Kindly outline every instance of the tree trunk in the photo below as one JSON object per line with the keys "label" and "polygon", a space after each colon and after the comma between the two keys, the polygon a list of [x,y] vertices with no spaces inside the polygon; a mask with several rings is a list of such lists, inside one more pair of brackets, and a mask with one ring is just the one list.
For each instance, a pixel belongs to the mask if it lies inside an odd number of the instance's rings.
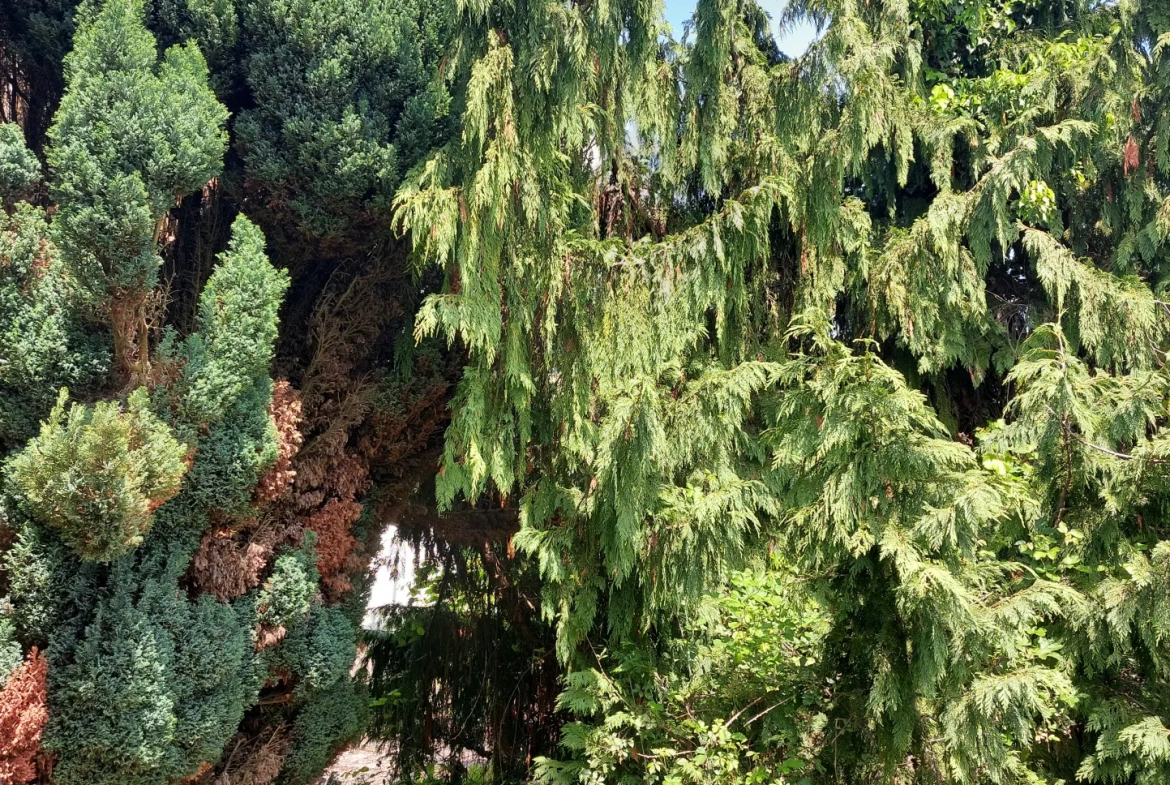
{"label": "tree trunk", "polygon": [[124,381],[127,388],[135,388],[145,383],[150,371],[148,308],[149,292],[141,290],[124,290],[112,296],[109,308],[109,312],[113,333],[115,356],[115,368],[120,381]]}

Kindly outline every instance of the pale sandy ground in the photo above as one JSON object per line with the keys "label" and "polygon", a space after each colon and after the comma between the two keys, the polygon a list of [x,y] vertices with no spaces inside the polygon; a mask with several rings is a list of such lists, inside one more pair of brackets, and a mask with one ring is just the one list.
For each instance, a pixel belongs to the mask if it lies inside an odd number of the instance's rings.
{"label": "pale sandy ground", "polygon": [[380,752],[371,745],[358,745],[342,753],[318,781],[317,785],[395,785],[388,772],[389,766],[385,753]]}

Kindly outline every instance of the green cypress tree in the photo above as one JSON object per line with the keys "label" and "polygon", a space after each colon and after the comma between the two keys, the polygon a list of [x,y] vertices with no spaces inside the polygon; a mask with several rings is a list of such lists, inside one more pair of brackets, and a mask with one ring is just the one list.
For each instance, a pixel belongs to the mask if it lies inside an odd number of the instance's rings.
{"label": "green cypress tree", "polygon": [[98,7],[90,3],[80,6],[74,48],[65,61],[66,90],[50,133],[49,164],[52,171],[51,191],[59,210],[53,225],[63,256],[78,279],[104,305],[113,326],[117,370],[138,381],[144,381],[151,361],[147,334],[152,326],[149,299],[158,279],[159,247],[165,231],[164,218],[177,199],[199,188],[221,170],[226,138],[223,128],[227,114],[210,89],[205,61],[195,45],[174,46],[159,59],[153,35],[145,29],[143,0],[107,0]]}
{"label": "green cypress tree", "polygon": [[50,721],[46,746],[61,756],[54,777],[62,783],[158,782],[152,774],[165,762],[168,746],[175,737],[174,699],[167,688],[167,653],[165,644],[157,639],[151,618],[134,607],[131,595],[133,583],[124,583],[110,603],[98,609],[70,663],[54,673],[50,691]]}

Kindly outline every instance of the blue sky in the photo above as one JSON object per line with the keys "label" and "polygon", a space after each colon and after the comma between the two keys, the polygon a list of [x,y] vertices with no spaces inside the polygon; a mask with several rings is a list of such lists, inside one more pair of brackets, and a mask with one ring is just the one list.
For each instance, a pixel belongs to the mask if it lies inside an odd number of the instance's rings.
{"label": "blue sky", "polygon": [[[780,50],[791,56],[798,56],[804,52],[815,36],[815,32],[811,25],[805,25],[797,29],[777,38]],[[666,17],[674,30],[676,37],[681,35],[683,23],[689,18],[695,8],[695,0],[666,0]],[[771,15],[774,21],[779,17],[780,13],[786,5],[786,0],[758,0],[760,6]]]}

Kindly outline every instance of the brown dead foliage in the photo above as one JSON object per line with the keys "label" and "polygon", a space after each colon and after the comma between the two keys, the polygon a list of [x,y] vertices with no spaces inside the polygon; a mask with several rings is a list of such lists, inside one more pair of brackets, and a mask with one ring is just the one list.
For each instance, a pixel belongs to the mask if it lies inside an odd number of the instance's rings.
{"label": "brown dead foliage", "polygon": [[261,651],[275,645],[284,639],[287,634],[287,627],[280,625],[274,628],[259,626],[256,630],[256,640],[254,647],[257,652]]}
{"label": "brown dead foliage", "polygon": [[189,581],[201,591],[212,594],[223,602],[243,594],[259,585],[264,571],[280,538],[280,533],[272,527],[266,527],[258,530],[248,531],[234,531],[230,529],[214,529],[204,534],[199,548],[192,560],[188,573]]}
{"label": "brown dead foliage", "polygon": [[196,773],[186,778],[181,781],[182,785],[194,785],[202,780],[208,772],[212,769],[212,765],[207,762],[200,763],[200,765]]}
{"label": "brown dead foliage", "polygon": [[5,686],[0,692],[0,782],[10,785],[22,785],[37,778],[37,761],[42,733],[48,720],[47,695],[48,662],[44,655],[33,649],[26,660],[9,676]]}
{"label": "brown dead foliage", "polygon": [[1138,168],[1140,161],[1140,154],[1138,145],[1132,135],[1127,138],[1123,156],[1123,169],[1125,176],[1129,176],[1130,172]]}
{"label": "brown dead foliage", "polygon": [[272,401],[269,407],[269,413],[275,425],[278,436],[278,457],[273,467],[260,481],[255,492],[255,500],[259,503],[273,502],[282,496],[291,485],[297,473],[292,467],[293,459],[301,447],[303,438],[299,428],[302,417],[302,404],[300,396],[287,380],[280,380],[274,384]]}
{"label": "brown dead foliage", "polygon": [[241,733],[229,745],[230,752],[217,776],[210,781],[210,785],[270,785],[279,774],[291,744],[290,734],[284,725],[271,729],[266,727],[260,735],[252,736]]}
{"label": "brown dead foliage", "polygon": [[304,523],[304,528],[317,534],[316,545],[317,565],[323,587],[335,595],[348,592],[352,585],[346,574],[350,554],[359,542],[349,532],[362,514],[363,505],[357,502],[332,499],[322,508],[309,516]]}
{"label": "brown dead foliage", "polygon": [[[258,585],[275,551],[281,543],[289,541],[294,532],[270,515],[253,519],[218,525],[205,533],[189,568],[188,579],[193,586],[224,601],[240,596]],[[300,429],[302,407],[299,393],[285,379],[275,382],[269,413],[278,434],[278,457],[272,469],[259,481],[253,498],[259,508],[272,505],[287,494],[296,476],[293,461],[302,444]]]}

